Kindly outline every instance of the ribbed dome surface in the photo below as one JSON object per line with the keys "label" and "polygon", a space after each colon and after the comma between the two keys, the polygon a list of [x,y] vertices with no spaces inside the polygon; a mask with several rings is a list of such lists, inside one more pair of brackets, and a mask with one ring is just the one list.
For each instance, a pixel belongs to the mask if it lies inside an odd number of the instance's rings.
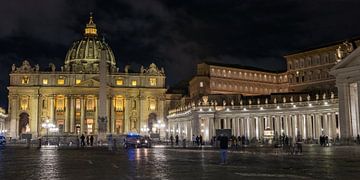
{"label": "ribbed dome surface", "polygon": [[90,14],[89,22],[86,25],[83,36],[85,36],[81,40],[75,41],[70,49],[69,49],[65,58],[65,71],[93,72],[99,71],[98,70],[100,60],[101,50],[104,49],[107,51],[105,59],[111,69],[115,69],[116,61],[113,53],[111,49],[108,44],[104,40],[100,40],[98,37],[97,29],[93,19],[92,14]]}
{"label": "ribbed dome surface", "polygon": [[74,42],[72,46],[67,53],[65,60],[65,65],[78,64],[83,63],[81,64],[88,63],[86,64],[94,63],[98,64],[100,59],[101,49],[105,48],[107,52],[105,58],[107,62],[113,66],[115,66],[116,63],[114,55],[111,49],[106,42],[102,41],[97,38],[97,36],[85,36],[82,40],[76,41]]}

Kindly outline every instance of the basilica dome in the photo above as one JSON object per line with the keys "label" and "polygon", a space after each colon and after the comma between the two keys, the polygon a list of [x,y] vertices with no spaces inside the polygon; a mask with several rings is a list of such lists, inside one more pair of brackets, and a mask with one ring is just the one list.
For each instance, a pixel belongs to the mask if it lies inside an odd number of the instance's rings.
{"label": "basilica dome", "polygon": [[86,25],[83,37],[81,40],[75,41],[71,47],[68,51],[65,60],[65,65],[64,67],[66,71],[84,71],[82,72],[91,71],[98,71],[98,68],[100,60],[101,49],[106,49],[106,56],[105,58],[110,67],[114,68],[116,64],[115,58],[113,53],[111,49],[104,39],[99,39],[98,36],[96,27],[93,18],[91,14],[89,21]]}

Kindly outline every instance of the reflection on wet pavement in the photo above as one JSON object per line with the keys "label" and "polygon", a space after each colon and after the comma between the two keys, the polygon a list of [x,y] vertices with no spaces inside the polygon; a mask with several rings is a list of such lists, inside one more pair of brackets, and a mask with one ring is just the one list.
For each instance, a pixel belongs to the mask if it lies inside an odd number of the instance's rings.
{"label": "reflection on wet pavement", "polygon": [[150,149],[120,149],[115,152],[111,152],[104,148],[73,149],[59,150],[55,148],[29,149],[21,147],[12,147],[0,148],[0,179],[221,179],[237,179],[241,178],[250,179],[333,179],[350,179],[360,175],[358,171],[360,167],[360,146],[319,148],[321,147],[304,147],[304,154],[295,156],[282,154],[278,155],[262,153],[246,153],[239,151],[229,153],[229,160],[227,165],[219,165],[219,153],[215,150],[195,150],[171,149],[162,147],[158,147]]}

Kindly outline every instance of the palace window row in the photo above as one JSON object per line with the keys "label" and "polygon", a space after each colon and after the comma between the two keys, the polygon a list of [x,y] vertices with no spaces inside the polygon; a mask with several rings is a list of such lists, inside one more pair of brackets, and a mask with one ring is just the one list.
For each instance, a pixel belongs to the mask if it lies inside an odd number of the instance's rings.
{"label": "palace window row", "polygon": [[274,93],[278,92],[282,92],[286,89],[284,89],[280,87],[275,87],[274,89],[274,86],[268,88],[264,87],[260,87],[256,86],[240,84],[224,83],[220,83],[212,82],[211,85],[213,89],[223,90],[228,91],[239,91],[253,93],[251,92],[260,93],[270,93],[274,92]]}
{"label": "palace window row", "polygon": [[288,69],[291,70],[304,68],[314,66],[327,64],[335,62],[335,51],[332,55],[332,53],[328,53],[320,55],[308,56],[304,58],[297,59],[291,60],[288,61]]}
{"label": "palace window row", "polygon": [[287,80],[287,76],[285,75],[278,75],[272,74],[274,75],[269,74],[257,73],[250,72],[236,71],[227,70],[223,69],[211,68],[211,74],[214,76],[222,77],[235,78],[245,79],[252,80],[268,82],[286,82]]}

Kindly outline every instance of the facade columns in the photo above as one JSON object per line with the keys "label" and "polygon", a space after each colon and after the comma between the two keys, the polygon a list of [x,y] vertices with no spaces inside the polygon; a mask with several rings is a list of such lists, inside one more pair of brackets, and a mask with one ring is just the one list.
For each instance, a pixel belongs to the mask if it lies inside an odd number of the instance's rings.
{"label": "facade columns", "polygon": [[74,101],[74,95],[70,95],[70,103],[69,107],[70,113],[70,133],[74,133],[75,131],[75,107],[76,109]]}
{"label": "facade columns", "polygon": [[81,96],[80,99],[80,109],[81,113],[79,114],[81,114],[80,121],[80,134],[83,134],[84,132],[85,126],[84,128],[85,114],[85,103],[84,96]]}
{"label": "facade columns", "polygon": [[51,95],[49,96],[50,100],[50,122],[54,124],[56,124],[55,119],[55,110],[54,106],[55,104],[54,97],[55,99],[54,95]]}
{"label": "facade columns", "polygon": [[38,110],[38,99],[39,95],[34,95],[29,98],[31,98],[29,104],[31,104],[30,109],[30,123],[29,121],[30,128],[30,132],[37,137],[38,135],[38,126],[39,122]]}
{"label": "facade columns", "polygon": [[113,133],[115,132],[116,121],[115,112],[114,102],[115,100],[114,101],[115,96],[112,96],[110,100],[110,118],[109,118],[111,121],[111,128],[110,132]]}
{"label": "facade columns", "polygon": [[64,111],[65,109],[64,115],[65,113],[64,128],[64,132],[67,132],[65,133],[69,132],[69,128],[70,130],[69,125],[70,125],[69,120],[69,113],[71,112],[69,112],[71,108],[70,106],[70,102],[69,97],[68,95],[65,95],[65,99],[64,100],[65,106]]}
{"label": "facade columns", "polygon": [[94,117],[94,134],[97,134],[98,132],[98,118],[99,114],[98,116],[99,107],[99,103],[98,96],[95,96],[94,99],[95,108]]}

